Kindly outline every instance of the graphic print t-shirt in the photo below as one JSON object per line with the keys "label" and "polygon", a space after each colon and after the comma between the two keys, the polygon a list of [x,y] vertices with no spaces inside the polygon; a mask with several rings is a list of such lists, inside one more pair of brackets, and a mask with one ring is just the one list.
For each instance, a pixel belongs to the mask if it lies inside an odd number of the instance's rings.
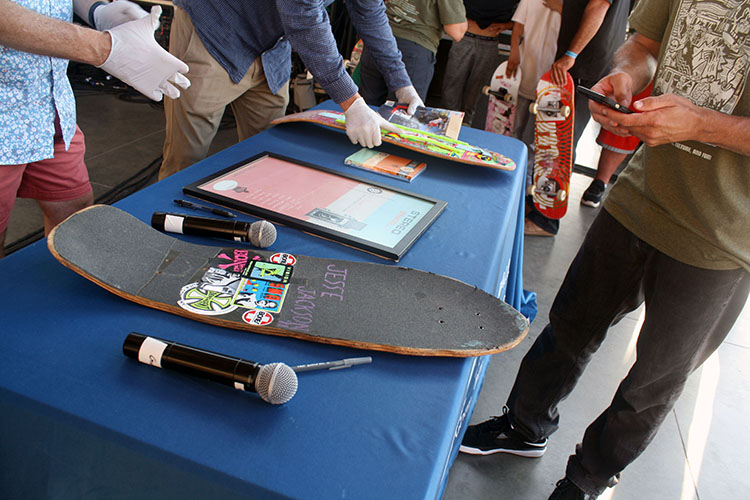
{"label": "graphic print t-shirt", "polygon": [[[750,158],[706,143],[688,141],[651,148],[643,146],[620,177],[605,203],[605,209],[640,238],[671,257],[694,266],[712,269],[750,268]],[[635,30],[650,39],[661,41],[659,64],[655,76],[653,96],[669,93],[688,98],[699,106],[738,116],[750,116],[750,94],[747,89],[750,70],[750,1],[640,0],[630,20]]]}

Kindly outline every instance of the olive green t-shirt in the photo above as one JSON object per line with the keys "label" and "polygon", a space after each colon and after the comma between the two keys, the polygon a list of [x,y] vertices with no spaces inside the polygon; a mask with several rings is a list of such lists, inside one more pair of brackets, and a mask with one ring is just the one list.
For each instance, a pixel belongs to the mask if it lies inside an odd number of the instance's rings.
{"label": "olive green t-shirt", "polygon": [[[731,269],[741,267],[750,270],[750,157],[704,143],[690,141],[653,147],[642,146],[614,185],[603,207],[638,237],[664,253],[686,264],[709,269]],[[640,0],[629,21],[635,30],[649,39],[661,40],[659,63],[655,76],[653,95],[670,93],[688,98],[697,105],[737,116],[750,116],[750,92],[748,78],[750,71],[750,7],[747,2],[686,0]]]}
{"label": "olive green t-shirt", "polygon": [[414,42],[436,53],[443,30],[443,25],[461,23],[467,20],[463,0],[388,0],[386,4],[386,10],[394,36]]}

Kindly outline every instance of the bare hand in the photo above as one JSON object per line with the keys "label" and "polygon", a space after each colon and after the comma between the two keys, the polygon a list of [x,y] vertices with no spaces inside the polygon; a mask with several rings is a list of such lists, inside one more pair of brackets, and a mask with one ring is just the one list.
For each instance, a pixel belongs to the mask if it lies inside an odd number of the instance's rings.
{"label": "bare hand", "polygon": [[506,77],[509,78],[514,77],[520,64],[520,54],[518,50],[511,50],[509,57],[507,61],[506,72]]}
{"label": "bare hand", "polygon": [[562,13],[563,0],[543,0],[543,5],[548,8],[559,13]]}
{"label": "bare hand", "polygon": [[552,81],[556,84],[561,86],[565,84],[567,80],[566,73],[575,65],[575,61],[571,56],[564,55],[553,63],[551,70]]}
{"label": "bare hand", "polygon": [[[604,95],[612,98],[622,105],[628,107],[632,100],[632,79],[627,73],[615,73],[604,78],[591,88],[592,90]],[[613,121],[613,117],[625,116],[625,114],[612,110],[608,107],[589,100],[589,109],[594,120],[601,124],[602,127],[618,135],[625,136],[631,136],[629,131],[619,126],[619,122]]]}
{"label": "bare hand", "polygon": [[649,146],[656,146],[676,142],[691,140],[701,140],[700,133],[703,118],[701,113],[703,109],[692,103],[689,99],[671,94],[666,94],[659,96],[647,97],[636,102],[633,107],[638,113],[624,116],[619,122],[619,126],[627,130],[632,135],[636,136]]}

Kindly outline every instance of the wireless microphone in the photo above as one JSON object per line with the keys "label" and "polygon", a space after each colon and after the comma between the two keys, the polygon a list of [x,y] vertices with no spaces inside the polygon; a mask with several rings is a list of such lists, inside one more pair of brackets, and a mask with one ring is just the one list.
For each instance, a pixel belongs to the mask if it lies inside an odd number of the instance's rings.
{"label": "wireless microphone", "polygon": [[136,359],[142,363],[161,368],[166,368],[231,386],[238,390],[256,392],[265,401],[272,404],[283,404],[289,401],[297,392],[298,382],[295,371],[284,363],[273,363],[265,365],[181,344],[171,341],[148,336],[133,331],[126,338],[123,344],[123,351],[126,356]]}
{"label": "wireless microphone", "polygon": [[275,242],[277,235],[275,226],[269,222],[264,220],[253,222],[231,220],[193,216],[175,213],[153,212],[151,224],[157,230],[175,233],[220,238],[243,242],[249,242],[255,246],[261,248],[269,247]]}

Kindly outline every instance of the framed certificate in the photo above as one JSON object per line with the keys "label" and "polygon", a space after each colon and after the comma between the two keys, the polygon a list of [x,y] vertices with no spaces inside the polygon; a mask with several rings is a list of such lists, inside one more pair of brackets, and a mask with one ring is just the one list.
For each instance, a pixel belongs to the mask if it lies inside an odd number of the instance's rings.
{"label": "framed certificate", "polygon": [[183,188],[186,194],[313,234],[387,258],[398,261],[446,207],[446,202],[413,193],[268,152],[263,152]]}

